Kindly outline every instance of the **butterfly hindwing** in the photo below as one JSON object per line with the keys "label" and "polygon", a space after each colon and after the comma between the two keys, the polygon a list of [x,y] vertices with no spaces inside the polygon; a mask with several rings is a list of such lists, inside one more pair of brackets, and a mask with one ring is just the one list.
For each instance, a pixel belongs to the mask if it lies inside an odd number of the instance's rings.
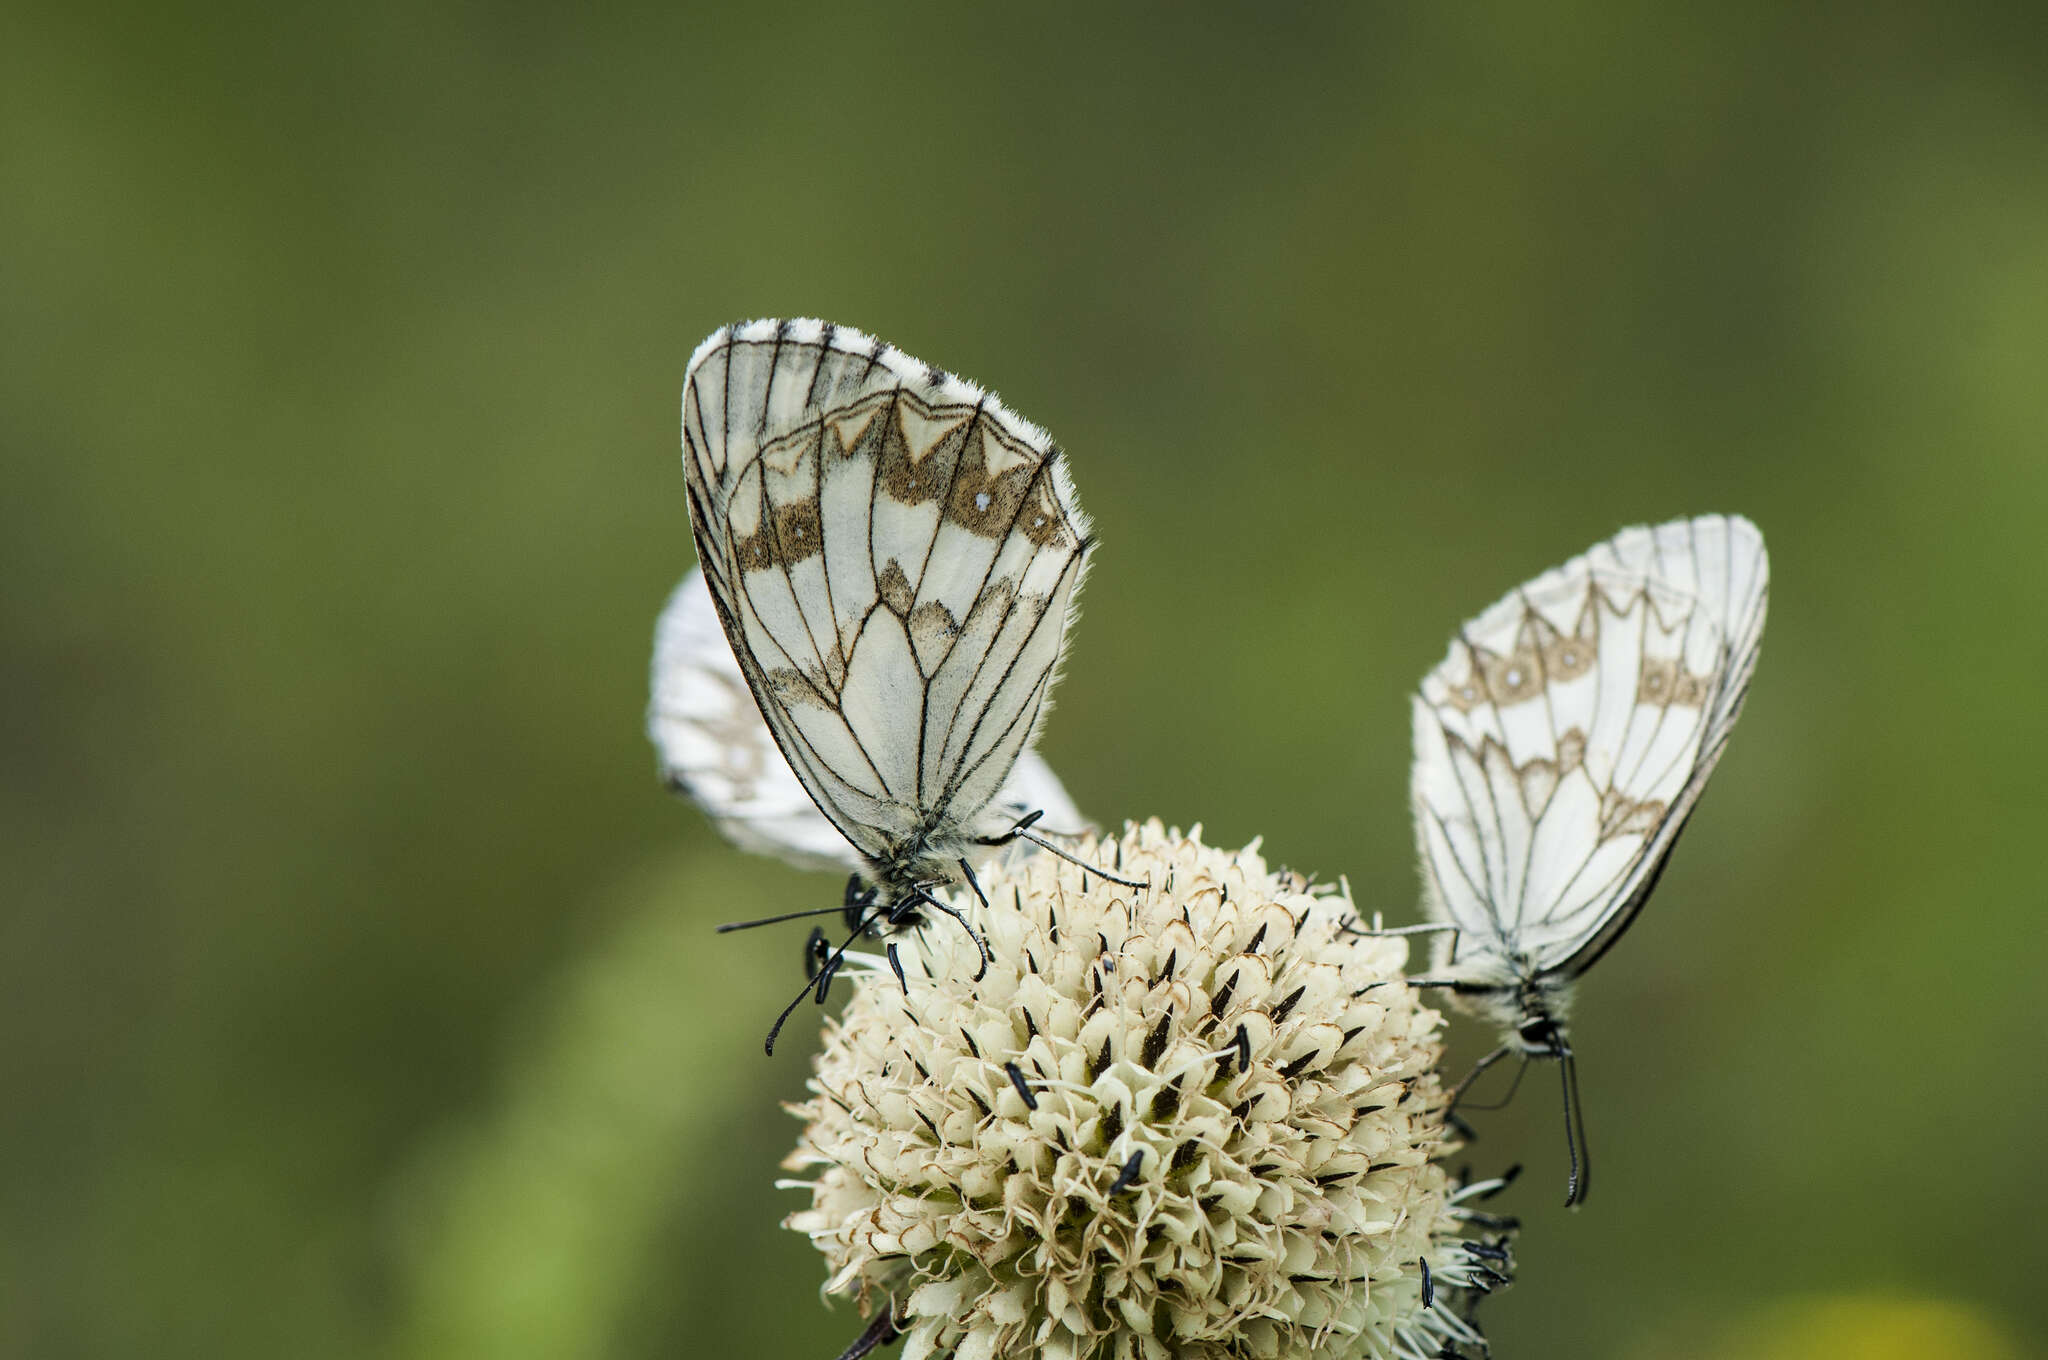
{"label": "butterfly hindwing", "polygon": [[1626,531],[1507,595],[1468,624],[1414,698],[1415,755],[1411,791],[1432,912],[1460,929],[1437,971],[1483,983],[1525,972],[1566,979],[1583,970],[1629,922],[1661,867],[1728,739],[1755,664],[1765,612],[1768,568],[1761,535],[1746,518],[1709,516]]}
{"label": "butterfly hindwing", "polygon": [[701,573],[693,570],[671,596],[657,624],[648,725],[665,781],[694,800],[727,837],[746,850],[775,855],[801,867],[850,871],[860,864],[848,842],[821,813],[776,746],[726,638]]}
{"label": "butterfly hindwing", "polygon": [[885,861],[909,839],[966,835],[997,796],[1032,737],[1060,659],[1072,597],[1084,570],[1088,528],[1050,438],[979,389],[858,332],[816,321],[762,322],[722,329],[697,350],[686,379],[683,404],[684,462],[700,559],[732,648],[788,765],[838,831],[869,861]]}
{"label": "butterfly hindwing", "polygon": [[[657,624],[648,727],[665,781],[694,800],[729,839],[746,850],[775,856],[802,868],[854,871],[861,867],[860,857],[816,805],[777,748],[726,637],[702,573],[694,568],[673,592]],[[1055,830],[1078,831],[1085,821],[1055,774],[1034,750],[1023,751],[996,801],[1009,813],[1044,812],[1043,825]]]}

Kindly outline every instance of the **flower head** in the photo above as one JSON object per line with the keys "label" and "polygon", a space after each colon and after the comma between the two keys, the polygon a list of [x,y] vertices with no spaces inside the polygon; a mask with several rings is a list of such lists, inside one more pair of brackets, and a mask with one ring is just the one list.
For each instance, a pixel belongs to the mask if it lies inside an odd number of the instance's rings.
{"label": "flower head", "polygon": [[854,995],[828,1031],[806,1102],[790,1108],[808,1125],[787,1165],[812,1202],[787,1220],[828,1258],[827,1294],[850,1294],[879,1319],[870,1336],[904,1335],[904,1359],[1255,1357],[1422,1357],[1484,1346],[1461,1306],[1509,1277],[1508,1222],[1470,1213],[1462,1203],[1491,1185],[1459,1188],[1444,1169],[1446,1096],[1437,1074],[1440,1020],[1403,982],[1406,942],[1346,932],[1353,908],[1343,892],[1268,870],[1255,848],[1225,852],[1153,823],[1075,848],[1076,856],[1150,885],[1127,889],[1045,853],[995,865],[982,878],[990,909],[963,892],[951,898],[985,936],[991,957],[983,975],[978,944],[945,920],[924,929],[902,981],[878,959],[854,973]]}

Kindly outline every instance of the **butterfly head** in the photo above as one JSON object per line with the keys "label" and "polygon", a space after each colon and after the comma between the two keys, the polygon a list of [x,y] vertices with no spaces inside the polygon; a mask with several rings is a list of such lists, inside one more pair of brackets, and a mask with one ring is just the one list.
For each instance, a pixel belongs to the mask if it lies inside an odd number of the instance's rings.
{"label": "butterfly head", "polygon": [[1569,1051],[1561,1022],[1549,1015],[1538,1012],[1523,1015],[1514,1032],[1513,1043],[1525,1054],[1531,1057],[1560,1057]]}
{"label": "butterfly head", "polygon": [[841,911],[847,930],[877,936],[893,934],[926,922],[929,908],[956,917],[958,912],[933,895],[961,880],[959,851],[952,847],[936,848],[931,838],[920,835],[906,838],[883,856],[868,858],[862,871],[848,877]]}
{"label": "butterfly head", "polygon": [[1568,1057],[1571,1051],[1566,1035],[1564,1016],[1570,998],[1567,985],[1539,974],[1523,978],[1511,995],[1502,995],[1496,1015],[1506,1032],[1506,1043],[1526,1057],[1558,1059]]}

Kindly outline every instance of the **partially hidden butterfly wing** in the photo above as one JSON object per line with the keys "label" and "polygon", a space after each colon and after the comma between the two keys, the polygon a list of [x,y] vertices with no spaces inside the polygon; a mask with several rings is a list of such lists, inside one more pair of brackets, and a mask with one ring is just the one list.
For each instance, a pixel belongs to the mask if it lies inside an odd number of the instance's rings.
{"label": "partially hidden butterfly wing", "polygon": [[[647,725],[664,781],[696,802],[724,835],[743,849],[775,856],[802,868],[844,871],[860,869],[860,857],[816,805],[777,749],[723,630],[701,571],[693,569],[670,596],[657,624]],[[1043,811],[1046,826],[1075,831],[1085,823],[1060,781],[1036,751],[1025,750],[997,801],[1018,813]]]}
{"label": "partially hidden butterfly wing", "polygon": [[1464,627],[1443,662],[1426,676],[1413,702],[1415,750],[1411,796],[1431,913],[1460,928],[1457,942],[1440,950],[1438,973],[1482,985],[1504,983],[1518,971],[1566,979],[1582,971],[1625,929],[1640,908],[1728,740],[1754,670],[1766,611],[1768,564],[1760,531],[1742,517],[1707,516],[1626,531],[1507,595]]}
{"label": "partially hidden butterfly wing", "polygon": [[674,591],[657,624],[647,725],[664,781],[696,802],[724,835],[745,850],[773,855],[805,869],[857,870],[862,863],[850,844],[820,812],[775,745],[721,627],[701,573],[694,569]]}
{"label": "partially hidden butterfly wing", "polygon": [[1088,531],[1057,451],[1044,433],[974,386],[858,332],[817,321],[764,321],[722,329],[697,350],[684,384],[684,462],[699,558],[734,653],[791,768],[838,831],[869,861],[887,861],[907,843],[974,831],[1031,739],[1062,654],[1069,606],[1085,567]]}

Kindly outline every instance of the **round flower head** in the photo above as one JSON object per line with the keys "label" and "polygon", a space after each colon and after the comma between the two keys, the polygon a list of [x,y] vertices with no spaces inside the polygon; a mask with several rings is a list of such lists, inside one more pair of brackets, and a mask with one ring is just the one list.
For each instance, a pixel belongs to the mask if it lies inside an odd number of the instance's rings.
{"label": "round flower head", "polygon": [[875,958],[853,973],[854,995],[827,1033],[806,1102],[790,1108],[808,1124],[786,1167],[809,1173],[810,1206],[787,1219],[827,1256],[827,1294],[851,1294],[874,1321],[853,1353],[902,1335],[905,1360],[1287,1357],[1425,1357],[1485,1347],[1462,1308],[1509,1276],[1508,1223],[1462,1207],[1499,1183],[1458,1187],[1444,1169],[1446,1096],[1437,1073],[1440,1019],[1404,984],[1405,941],[1348,933],[1354,910],[1345,894],[1266,867],[1254,848],[1227,853],[1154,823],[1075,848],[1076,856],[1151,885],[1133,890],[1045,853],[993,866],[981,879],[991,907],[962,892],[951,899],[985,937],[991,958],[951,922],[937,921],[900,949],[902,977]]}

